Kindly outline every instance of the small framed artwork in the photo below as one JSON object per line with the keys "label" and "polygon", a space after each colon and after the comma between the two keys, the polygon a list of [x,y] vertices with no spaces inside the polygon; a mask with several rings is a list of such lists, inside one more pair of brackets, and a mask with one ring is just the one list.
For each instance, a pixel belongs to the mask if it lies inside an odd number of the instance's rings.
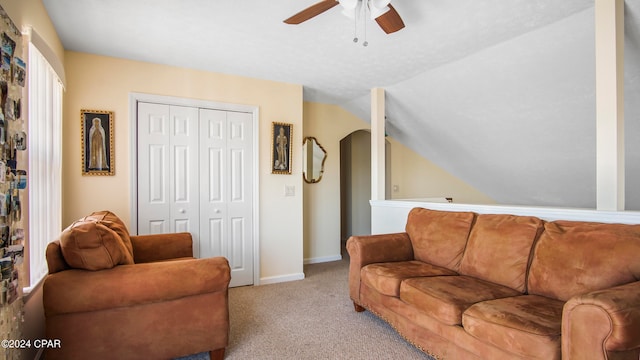
{"label": "small framed artwork", "polygon": [[292,174],[292,169],[291,163],[292,153],[291,141],[292,133],[292,124],[273,122],[272,125],[272,173],[277,174]]}
{"label": "small framed artwork", "polygon": [[114,134],[113,111],[89,110],[82,109],[81,114],[82,156],[82,175],[115,175],[114,150]]}

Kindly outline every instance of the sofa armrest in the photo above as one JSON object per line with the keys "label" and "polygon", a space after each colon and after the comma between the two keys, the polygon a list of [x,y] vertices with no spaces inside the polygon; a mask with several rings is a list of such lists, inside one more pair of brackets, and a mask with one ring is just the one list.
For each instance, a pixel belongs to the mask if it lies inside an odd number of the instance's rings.
{"label": "sofa armrest", "polygon": [[145,263],[187,257],[193,257],[192,241],[192,237],[190,233],[182,232],[184,233],[175,233],[131,236],[134,258],[134,263]]}
{"label": "sofa armrest", "polygon": [[562,359],[579,359],[592,358],[607,359],[611,357],[606,354],[612,352],[618,353],[629,351],[635,354],[636,358],[640,347],[640,281],[626,284],[573,297],[564,306],[562,324]]}
{"label": "sofa armrest", "polygon": [[43,287],[43,300],[46,317],[65,314],[95,311],[117,308],[122,308],[167,301],[214,292],[226,292],[230,281],[230,267],[226,258],[222,257],[194,259],[117,266],[111,269],[96,271],[73,269],[51,274],[46,277]]}
{"label": "sofa armrest", "polygon": [[392,262],[413,260],[414,258],[412,245],[408,234],[406,233],[398,233],[377,235],[361,236],[353,236],[348,239],[346,247],[350,257],[349,280],[349,289],[351,298],[355,303],[360,303],[360,274],[361,268],[371,263]]}

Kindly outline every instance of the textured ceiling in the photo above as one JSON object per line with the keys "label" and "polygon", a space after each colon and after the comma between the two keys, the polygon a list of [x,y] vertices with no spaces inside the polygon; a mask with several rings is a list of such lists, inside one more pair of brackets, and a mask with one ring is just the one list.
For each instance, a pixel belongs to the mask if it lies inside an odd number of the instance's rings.
{"label": "textured ceiling", "polygon": [[372,20],[359,24],[359,37],[363,38],[366,24],[368,47],[353,43],[354,23],[340,13],[340,8],[336,7],[300,25],[287,25],[281,21],[319,0],[186,0],[182,1],[156,0],[43,0],[66,50],[85,52],[300,84],[305,87],[305,100],[339,104],[367,93],[372,87],[389,86],[416,75],[558,20],[591,6],[591,0],[454,0],[394,0],[393,4],[404,20],[407,28],[390,35],[384,34]]}
{"label": "textured ceiling", "polygon": [[[354,44],[354,22],[341,15],[339,6],[300,25],[287,25],[281,21],[319,0],[184,0],[43,0],[66,50],[70,50],[299,84],[304,86],[304,100],[339,104],[368,122],[370,88],[383,86],[387,91],[388,133],[500,203],[511,204],[579,207],[595,207],[595,102],[594,17],[592,0],[391,0],[404,21],[407,28],[387,36],[370,20],[357,26],[359,42]],[[628,209],[640,209],[640,191],[635,184],[640,183],[640,104],[640,0],[626,0],[626,65],[627,199]],[[362,47],[365,27],[369,46]],[[426,188],[424,196],[445,196],[451,194],[430,194]]]}

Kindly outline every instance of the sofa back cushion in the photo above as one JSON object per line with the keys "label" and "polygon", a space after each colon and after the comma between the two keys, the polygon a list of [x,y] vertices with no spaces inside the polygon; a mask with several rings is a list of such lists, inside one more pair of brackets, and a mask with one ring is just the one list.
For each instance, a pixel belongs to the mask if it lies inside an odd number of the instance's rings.
{"label": "sofa back cushion", "polygon": [[469,212],[452,212],[431,210],[422,208],[414,208],[409,213],[406,227],[406,231],[411,239],[415,259],[452,270],[457,272],[463,255],[469,233],[475,217],[475,213]]}
{"label": "sofa back cushion", "polygon": [[478,216],[472,229],[460,267],[460,273],[509,287],[520,292],[525,292],[526,277],[530,256],[534,243],[543,229],[544,222],[538,218],[529,216],[499,215],[482,214]]}
{"label": "sofa back cushion", "polygon": [[640,280],[640,225],[606,224],[601,223],[570,221],[556,221],[545,224],[545,230],[534,249],[528,282],[529,293],[567,301],[573,296]]}
{"label": "sofa back cushion", "polygon": [[75,222],[63,231],[60,236],[60,247],[65,261],[71,268],[75,268],[89,270],[99,270],[108,269],[120,264],[133,264],[133,258],[129,252],[120,236],[108,226],[102,222],[84,218]]}

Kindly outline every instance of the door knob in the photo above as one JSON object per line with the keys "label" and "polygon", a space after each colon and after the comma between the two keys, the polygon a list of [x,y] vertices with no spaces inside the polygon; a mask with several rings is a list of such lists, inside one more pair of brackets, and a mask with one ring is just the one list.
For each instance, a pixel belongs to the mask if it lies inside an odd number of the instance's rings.
{"label": "door knob", "polygon": [[215,213],[220,213],[221,212],[220,209],[215,209]]}
{"label": "door knob", "polygon": [[184,209],[179,209],[179,213],[185,214],[184,213],[187,211]]}

